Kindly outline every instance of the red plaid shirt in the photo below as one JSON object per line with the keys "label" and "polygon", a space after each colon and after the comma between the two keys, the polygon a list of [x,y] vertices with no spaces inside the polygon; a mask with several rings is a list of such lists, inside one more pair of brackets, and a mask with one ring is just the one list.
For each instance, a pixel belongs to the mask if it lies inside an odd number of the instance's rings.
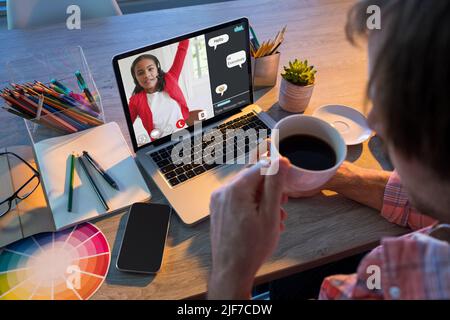
{"label": "red plaid shirt", "polygon": [[394,172],[391,176],[385,189],[383,209],[380,214],[389,221],[418,231],[409,234],[398,238],[386,238],[381,240],[381,245],[368,254],[361,262],[356,274],[346,275],[336,275],[325,278],[322,284],[319,296],[320,299],[450,299],[450,243],[433,238],[429,234],[436,223],[434,219],[421,214],[409,205],[407,196],[401,184],[399,176]]}

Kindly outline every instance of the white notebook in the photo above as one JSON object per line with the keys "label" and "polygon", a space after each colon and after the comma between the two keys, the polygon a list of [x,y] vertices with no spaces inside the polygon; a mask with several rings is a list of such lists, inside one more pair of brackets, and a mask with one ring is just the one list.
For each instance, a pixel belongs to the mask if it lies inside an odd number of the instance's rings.
{"label": "white notebook", "polygon": [[[36,159],[41,175],[41,179],[48,204],[53,215],[56,231],[127,207],[136,202],[148,201],[151,195],[118,125],[114,121],[94,128],[77,133],[44,140],[35,144],[34,148]],[[97,196],[79,162],[76,162],[73,186],[73,203],[72,212],[68,211],[70,156],[73,152],[80,155],[86,150],[118,184],[120,191],[114,189],[86,162],[86,166],[109,206],[109,211],[105,210]]]}

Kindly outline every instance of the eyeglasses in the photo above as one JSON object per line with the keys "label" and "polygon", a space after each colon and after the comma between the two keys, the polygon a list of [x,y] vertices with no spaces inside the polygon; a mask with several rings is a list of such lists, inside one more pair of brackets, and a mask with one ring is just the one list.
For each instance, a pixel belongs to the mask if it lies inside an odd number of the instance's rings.
{"label": "eyeglasses", "polygon": [[7,213],[11,210],[13,201],[16,200],[20,201],[25,199],[34,192],[40,183],[40,176],[39,172],[35,169],[26,161],[21,157],[14,153],[10,152],[2,152],[0,155],[0,159],[3,157],[12,156],[16,158],[26,164],[31,170],[33,175],[18,189],[9,197],[6,199],[0,199],[0,217]]}

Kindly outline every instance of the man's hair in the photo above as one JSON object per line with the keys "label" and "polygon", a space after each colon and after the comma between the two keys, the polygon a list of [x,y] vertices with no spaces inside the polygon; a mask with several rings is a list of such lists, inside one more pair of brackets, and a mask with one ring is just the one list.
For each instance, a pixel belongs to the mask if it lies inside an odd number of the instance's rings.
{"label": "man's hair", "polygon": [[157,57],[151,54],[143,54],[136,58],[133,62],[130,69],[131,69],[131,73],[134,81],[135,87],[133,91],[132,95],[134,95],[144,90],[140,85],[137,79],[135,68],[138,62],[142,60],[147,59],[152,60],[155,64],[157,68],[158,75],[157,78],[156,91],[160,92],[164,90],[165,84],[165,73],[162,69],[159,61]]}
{"label": "man's hair", "polygon": [[[418,160],[444,179],[450,180],[450,0],[363,0],[354,5],[347,15],[346,35],[353,45],[357,36],[367,37],[372,33],[380,33],[376,36],[381,48],[377,51],[367,89],[367,95],[381,112],[381,119],[386,130],[387,139],[404,155]],[[368,14],[366,9],[371,5],[377,5],[381,10],[381,30],[368,30],[367,25]]]}

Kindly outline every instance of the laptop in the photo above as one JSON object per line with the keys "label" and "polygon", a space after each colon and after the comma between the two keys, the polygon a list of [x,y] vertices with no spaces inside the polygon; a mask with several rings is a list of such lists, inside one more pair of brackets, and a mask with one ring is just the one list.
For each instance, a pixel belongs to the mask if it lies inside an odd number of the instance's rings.
{"label": "laptop", "polygon": [[[208,217],[210,196],[213,191],[231,179],[247,164],[249,151],[255,147],[254,135],[249,134],[254,130],[258,144],[267,137],[275,122],[253,102],[253,94],[249,39],[249,24],[247,18],[241,18],[116,55],[113,59],[113,66],[131,139],[138,163],[153,180],[185,224],[192,225]],[[250,133],[239,141],[238,134],[234,137],[230,132]],[[211,156],[216,160],[211,163]]]}

